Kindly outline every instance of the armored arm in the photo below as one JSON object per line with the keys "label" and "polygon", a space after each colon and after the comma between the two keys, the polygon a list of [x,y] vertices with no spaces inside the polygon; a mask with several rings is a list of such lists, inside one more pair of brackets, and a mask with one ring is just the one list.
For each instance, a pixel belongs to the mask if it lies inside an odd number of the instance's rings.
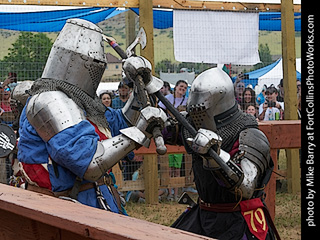
{"label": "armored arm", "polygon": [[[189,143],[191,141],[191,147],[194,152],[198,153],[202,156],[204,168],[213,172],[214,177],[218,180],[218,183],[232,192],[241,190],[243,197],[249,199],[251,198],[258,185],[259,178],[264,174],[270,160],[269,149],[269,144],[267,138],[260,130],[251,128],[245,130],[240,133],[239,146],[240,153],[236,159],[230,159],[230,155],[221,149],[220,150],[221,139],[218,135],[211,131],[203,129],[199,129],[198,133],[194,139],[189,139]],[[210,157],[207,153],[212,146],[215,148],[220,157],[230,169],[233,172],[237,175],[239,180],[236,182],[224,171],[220,167],[217,163],[214,158]]]}
{"label": "armored arm", "polygon": [[151,135],[152,130],[154,126],[159,124],[163,125],[166,120],[166,116],[162,110],[152,107],[147,107],[142,110],[138,120],[137,121],[135,126],[120,130],[121,134],[113,138],[98,142],[98,146],[95,154],[84,176],[85,179],[94,181],[98,179],[109,169],[130,152],[135,149],[139,146],[142,145],[146,147],[149,147]]}
{"label": "armored arm", "polygon": [[[117,136],[97,143],[97,147],[91,159],[89,159],[90,162],[84,174],[84,179],[91,181],[96,181],[109,169],[130,152],[141,145],[148,146],[150,142],[149,137],[150,137],[149,128],[156,122],[163,122],[167,119],[156,109],[151,107],[147,107],[141,111],[141,114],[135,126],[121,130],[121,134]],[[76,125],[85,120],[83,112],[74,101],[67,97],[64,93],[57,91],[52,91],[50,92],[46,92],[32,96],[26,107],[26,112],[27,118],[30,123],[35,129],[39,135],[45,142],[49,142],[54,137],[58,134],[71,127]],[[65,141],[71,141],[73,145],[78,143],[76,141],[82,142],[81,138],[76,137],[76,140],[72,139],[72,136],[67,135]],[[88,133],[87,137],[94,136],[94,128],[92,128],[92,132]]]}

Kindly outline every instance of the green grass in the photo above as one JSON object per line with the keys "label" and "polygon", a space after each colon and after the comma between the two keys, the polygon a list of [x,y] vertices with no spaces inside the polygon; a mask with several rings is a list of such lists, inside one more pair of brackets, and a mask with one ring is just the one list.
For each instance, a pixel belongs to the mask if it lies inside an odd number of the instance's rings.
{"label": "green grass", "polygon": [[[286,239],[297,240],[301,239],[301,217],[300,213],[301,205],[301,198],[300,194],[278,193],[276,195],[276,211],[275,224],[278,231],[282,239]],[[159,224],[166,226],[170,226],[182,213],[185,210],[186,206],[173,202],[166,202],[168,201],[157,204],[153,204],[137,203],[129,202],[126,207],[129,216],[140,219]]]}

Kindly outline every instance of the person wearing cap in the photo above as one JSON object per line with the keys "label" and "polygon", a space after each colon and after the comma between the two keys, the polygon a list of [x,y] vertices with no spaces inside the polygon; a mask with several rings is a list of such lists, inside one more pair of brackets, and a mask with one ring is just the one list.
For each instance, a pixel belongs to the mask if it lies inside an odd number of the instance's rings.
{"label": "person wearing cap", "polygon": [[[278,91],[273,85],[272,85],[268,87],[266,91],[266,101],[262,104],[260,104],[259,109],[259,120],[278,120],[283,118],[281,116],[284,110],[284,102],[277,101]],[[278,113],[279,111],[279,119],[277,119],[275,115],[277,111]],[[272,113],[269,112],[272,111]]]}
{"label": "person wearing cap", "polygon": [[120,82],[118,86],[118,88],[119,96],[113,99],[112,104],[112,108],[117,109],[123,108],[130,96],[131,92],[130,86],[127,85],[122,82]]}

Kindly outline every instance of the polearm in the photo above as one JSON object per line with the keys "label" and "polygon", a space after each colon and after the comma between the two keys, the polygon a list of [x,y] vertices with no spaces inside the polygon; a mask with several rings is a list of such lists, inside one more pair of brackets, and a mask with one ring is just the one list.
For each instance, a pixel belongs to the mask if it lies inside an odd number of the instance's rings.
{"label": "polearm", "polygon": [[[193,138],[197,136],[197,130],[189,123],[185,117],[181,115],[179,111],[175,108],[160,91],[156,91],[158,92],[153,93],[166,107],[173,115],[179,123],[180,122],[189,132]],[[217,163],[221,168],[233,181],[238,182],[239,178],[236,173],[232,171],[224,161],[216,152],[213,148],[210,148],[208,152],[208,153]],[[109,44],[119,55],[122,59],[126,59],[128,56],[127,57],[128,49],[126,54],[122,49],[121,49],[113,38],[107,37],[106,40]],[[166,153],[166,149],[163,142],[162,136],[157,135],[157,142],[155,137],[156,135],[156,131],[159,135],[159,130],[158,128],[154,130],[153,134],[157,148],[157,153],[161,154],[160,152],[165,152],[162,150],[160,150],[165,148]],[[132,47],[132,44],[129,46]],[[158,151],[159,148],[159,152]]]}
{"label": "polearm", "polygon": [[[127,48],[126,52],[119,46],[114,38],[102,34],[104,41],[108,42],[108,43],[118,54],[122,59],[126,59],[132,55],[132,51],[135,47],[139,43],[143,49],[146,45],[146,36],[145,32],[143,28],[140,28],[139,32],[133,43]],[[156,150],[158,154],[162,155],[166,154],[167,150],[166,146],[165,146],[162,134],[160,128],[157,126],[155,126],[152,133],[154,141],[156,146]],[[135,81],[137,88],[138,97],[140,98],[141,102],[145,103],[145,106],[150,106],[151,102],[148,94],[145,93],[145,85],[141,76],[139,75],[138,74],[136,81]]]}

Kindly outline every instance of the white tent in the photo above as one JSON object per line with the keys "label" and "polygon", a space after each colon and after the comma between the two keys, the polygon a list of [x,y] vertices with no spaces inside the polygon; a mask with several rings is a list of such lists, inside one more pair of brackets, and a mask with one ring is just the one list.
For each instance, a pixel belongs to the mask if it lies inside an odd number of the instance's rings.
{"label": "white tent", "polygon": [[[280,81],[283,77],[283,73],[282,58],[281,58],[276,65],[265,74],[259,77],[258,80],[258,84],[259,86],[263,86],[265,84],[268,86],[272,84],[277,87],[279,85]],[[301,58],[297,58],[296,60],[296,64],[297,78],[301,80]]]}
{"label": "white tent", "polygon": [[111,91],[109,92],[115,91],[119,90],[118,89],[119,82],[100,82],[99,87],[98,85],[97,92],[96,90],[98,97],[99,95],[100,94],[105,91]]}
{"label": "white tent", "polygon": [[[269,87],[272,83],[277,88],[280,82],[280,81],[283,77],[282,58],[280,58],[275,62],[269,65],[251,72],[245,73],[245,78],[244,82],[246,86],[250,83],[252,85],[256,92],[260,92],[264,84]],[[296,61],[296,71],[297,79],[301,81],[301,58],[297,58]]]}
{"label": "white tent", "polygon": [[195,78],[195,72],[189,72],[171,73],[165,73],[161,71],[160,72],[160,79],[168,82],[174,86],[175,85],[177,81],[182,80],[186,81],[190,86]]}

